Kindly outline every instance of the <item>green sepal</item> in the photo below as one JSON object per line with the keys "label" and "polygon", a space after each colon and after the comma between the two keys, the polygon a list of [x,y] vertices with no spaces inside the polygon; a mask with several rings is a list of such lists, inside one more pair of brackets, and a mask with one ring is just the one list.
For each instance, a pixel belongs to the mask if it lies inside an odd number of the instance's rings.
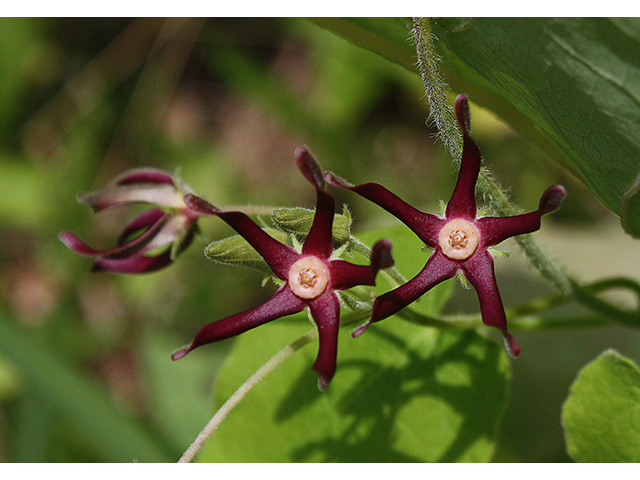
{"label": "green sepal", "polygon": [[[243,238],[239,235],[235,235],[224,239],[212,242],[204,249],[205,256],[213,262],[226,265],[241,266],[255,269],[268,274],[272,272],[260,254]],[[287,243],[288,237],[280,231],[272,229],[265,228],[264,231],[283,243]]]}
{"label": "green sepal", "polygon": [[[283,232],[296,237],[302,241],[307,235],[312,225],[315,212],[313,209],[308,209],[300,207],[294,207],[292,208],[280,208],[273,211],[271,217],[274,226]],[[343,214],[334,214],[332,232],[334,247],[338,248],[350,241],[351,235],[352,216],[346,205],[343,205]]]}

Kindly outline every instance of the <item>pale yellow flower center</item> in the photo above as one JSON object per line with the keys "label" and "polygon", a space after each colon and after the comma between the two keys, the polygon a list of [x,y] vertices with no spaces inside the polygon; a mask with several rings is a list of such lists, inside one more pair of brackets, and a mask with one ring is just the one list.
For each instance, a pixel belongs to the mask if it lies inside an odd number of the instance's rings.
{"label": "pale yellow flower center", "polygon": [[329,275],[325,263],[316,257],[312,256],[307,256],[296,261],[292,266],[289,272],[289,279],[288,284],[294,294],[303,299],[314,299],[321,295],[325,290],[329,282]]}
{"label": "pale yellow flower center", "polygon": [[444,225],[439,234],[439,244],[444,255],[453,260],[464,260],[472,256],[475,252],[478,246],[479,238],[477,229],[468,221],[461,219],[453,219]]}

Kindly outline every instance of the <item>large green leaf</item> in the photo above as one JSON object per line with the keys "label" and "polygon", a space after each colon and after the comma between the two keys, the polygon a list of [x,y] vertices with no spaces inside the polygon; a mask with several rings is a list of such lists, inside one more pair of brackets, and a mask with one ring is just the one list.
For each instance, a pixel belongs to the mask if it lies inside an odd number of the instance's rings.
{"label": "large green leaf", "polygon": [[564,405],[562,417],[568,453],[574,460],[584,462],[640,462],[640,371],[634,363],[613,351],[607,351],[593,362],[582,369],[571,388],[570,394]]}
{"label": "large green leaf", "polygon": [[[263,380],[225,420],[204,448],[198,460],[224,462],[351,461],[387,462],[410,461],[489,461],[494,451],[496,430],[504,409],[509,371],[508,359],[501,346],[473,331],[444,330],[416,325],[392,317],[371,327],[358,339],[349,338],[350,327],[343,328],[340,332],[337,373],[325,392],[317,390],[315,373],[311,371],[317,348],[316,342],[307,346]],[[293,319],[282,319],[243,334],[236,342],[218,377],[216,401],[220,406],[236,388],[281,347],[294,340],[310,327],[301,315]],[[421,244],[407,228],[400,227],[375,232],[374,237],[390,237],[394,244],[394,253],[401,266],[407,264],[407,257],[415,255]],[[425,295],[419,309],[433,314],[441,309],[450,292],[450,283]]]}
{"label": "large green leaf", "polygon": [[[431,22],[443,53],[443,74],[453,90],[469,94],[471,100],[495,112],[522,134],[539,145],[556,160],[574,172],[606,207],[621,217],[623,227],[631,236],[640,236],[640,119],[640,19],[565,18],[491,18],[455,19],[439,18]],[[401,24],[407,25],[407,19],[322,20],[321,25],[408,68],[412,68],[406,57],[413,45],[398,33]]]}

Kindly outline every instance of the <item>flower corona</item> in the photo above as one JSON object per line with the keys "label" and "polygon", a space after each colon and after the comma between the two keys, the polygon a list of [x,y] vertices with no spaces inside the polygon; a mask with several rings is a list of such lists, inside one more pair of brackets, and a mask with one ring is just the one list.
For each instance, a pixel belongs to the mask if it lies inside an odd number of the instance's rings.
{"label": "flower corona", "polygon": [[478,231],[471,223],[465,220],[457,218],[446,223],[439,232],[438,241],[440,247],[444,255],[453,260],[465,260],[474,254],[478,246],[479,242]]}

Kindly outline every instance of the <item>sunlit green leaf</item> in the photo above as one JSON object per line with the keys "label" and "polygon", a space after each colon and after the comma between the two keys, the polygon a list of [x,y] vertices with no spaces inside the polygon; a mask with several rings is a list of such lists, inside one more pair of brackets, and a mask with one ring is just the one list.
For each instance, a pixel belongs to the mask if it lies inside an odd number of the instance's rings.
{"label": "sunlit green leaf", "polygon": [[[325,392],[318,391],[316,375],[310,369],[318,346],[313,342],[260,383],[227,418],[206,446],[199,460],[228,462],[329,461],[489,461],[494,450],[496,429],[504,409],[508,364],[504,352],[498,345],[479,336],[474,331],[451,332],[416,326],[391,318],[383,324],[373,326],[361,337],[353,340],[344,329],[341,333],[337,374]],[[221,405],[246,378],[275,352],[276,346],[293,340],[308,327],[281,321],[247,333],[238,340],[222,371],[217,386],[217,403]]]}
{"label": "sunlit green leaf", "polygon": [[593,362],[582,369],[571,388],[570,394],[564,405],[562,417],[568,453],[574,460],[582,462],[640,462],[640,370],[633,362],[613,351],[607,351]]}

